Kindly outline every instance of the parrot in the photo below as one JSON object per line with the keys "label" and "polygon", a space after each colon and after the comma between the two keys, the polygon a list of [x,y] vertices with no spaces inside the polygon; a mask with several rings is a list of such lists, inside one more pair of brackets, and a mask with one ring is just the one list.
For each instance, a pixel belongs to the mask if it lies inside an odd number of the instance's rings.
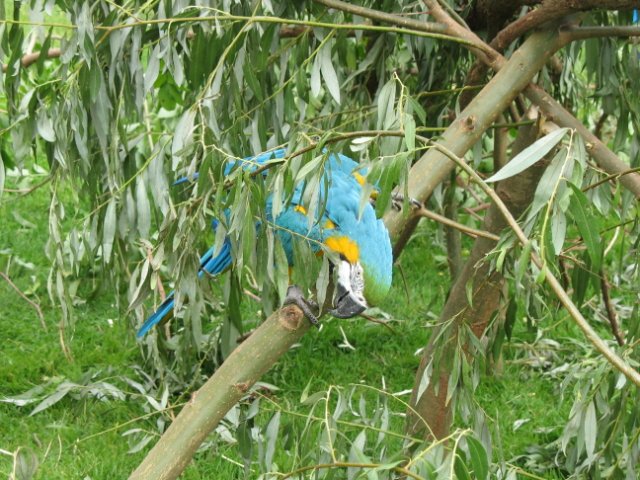
{"label": "parrot", "polygon": [[[361,204],[362,189],[365,179],[356,161],[342,154],[329,153],[320,190],[320,201],[326,201],[324,211],[316,213],[310,228],[307,210],[303,204],[303,182],[295,187],[291,201],[274,219],[272,213],[272,197],[267,197],[266,210],[267,220],[275,225],[290,268],[295,268],[293,256],[293,235],[306,236],[313,253],[322,254],[322,247],[336,255],[329,255],[334,276],[334,286],[333,307],[328,313],[337,318],[351,318],[383,300],[391,287],[393,258],[389,233],[382,220],[376,217],[375,211],[370,203]],[[226,237],[221,248],[212,247],[201,257],[199,275],[217,275],[227,270],[233,263],[231,241]],[[223,173],[228,176],[237,167],[253,171],[271,160],[286,158],[286,149],[278,149],[254,156],[228,162]],[[175,294],[171,292],[157,309],[140,327],[136,335],[140,339],[154,326],[172,314]],[[318,325],[318,320],[311,310],[312,303],[304,298],[300,289],[294,285],[289,287],[283,304],[296,303],[312,324]],[[195,181],[199,177],[197,173],[187,177],[175,180],[174,185]],[[211,223],[214,231],[220,222],[215,218]]]}

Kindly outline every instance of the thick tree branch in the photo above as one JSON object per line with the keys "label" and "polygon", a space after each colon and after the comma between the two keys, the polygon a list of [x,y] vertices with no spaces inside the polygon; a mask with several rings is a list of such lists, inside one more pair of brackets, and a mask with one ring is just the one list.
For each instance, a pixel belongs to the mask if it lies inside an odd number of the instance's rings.
{"label": "thick tree branch", "polygon": [[[500,70],[446,130],[438,142],[459,156],[463,156],[481,137],[487,129],[509,105],[520,91],[525,88],[532,78],[542,67],[559,46],[557,33],[553,31],[546,31],[533,33],[503,66]],[[423,202],[427,200],[434,188],[448,176],[454,165],[447,156],[436,149],[430,149],[412,166],[407,187],[409,196]],[[406,218],[396,212],[389,212],[385,217],[385,221],[393,237],[398,237],[405,228]]]}
{"label": "thick tree branch", "polygon": [[606,10],[616,10],[638,8],[640,3],[636,0],[544,0],[541,5],[510,24],[498,33],[494,39],[490,42],[491,47],[499,51],[503,51],[516,39],[528,32],[548,22],[556,20],[572,13],[597,9]]}
{"label": "thick tree branch", "polygon": [[289,305],[274,313],[243,342],[239,345],[214,374],[192,397],[191,401],[185,406],[144,460],[131,475],[130,479],[164,480],[177,478],[188,464],[200,445],[234,404],[246,395],[251,386],[266,372],[271,368],[282,355],[308,331],[311,325],[297,306]]}

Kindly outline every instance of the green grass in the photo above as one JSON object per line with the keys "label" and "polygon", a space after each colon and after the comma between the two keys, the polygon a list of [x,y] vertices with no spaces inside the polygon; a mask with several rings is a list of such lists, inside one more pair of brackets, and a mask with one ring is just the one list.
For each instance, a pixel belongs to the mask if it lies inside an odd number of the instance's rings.
{"label": "green grass", "polygon": [[[5,281],[0,279],[0,346],[0,397],[17,395],[50,379],[64,378],[77,382],[88,371],[99,372],[98,378],[108,380],[123,375],[135,378],[131,365],[143,363],[129,318],[115,307],[115,295],[105,284],[89,303],[76,306],[75,333],[66,337],[73,359],[66,358],[60,346],[58,327],[61,314],[49,301],[46,289],[48,264],[44,251],[47,235],[48,192],[46,187],[24,198],[5,192],[0,211],[0,266],[22,291],[34,290],[28,297],[41,305],[48,330],[42,328],[35,310]],[[393,330],[363,321],[329,321],[321,332],[313,331],[263,379],[281,388],[271,398],[282,408],[306,414],[309,408],[299,403],[302,392],[309,383],[309,392],[325,390],[331,385],[365,384],[382,388],[383,382],[390,393],[412,388],[419,357],[413,353],[425,344],[428,337],[428,312],[438,313],[446,294],[448,274],[431,231],[425,230],[410,245],[400,262],[407,284],[406,290],[400,274],[396,274],[392,293],[382,309],[394,315]],[[144,401],[100,401],[94,398],[77,400],[68,397],[37,415],[30,416],[33,405],[22,407],[0,402],[0,448],[7,453],[26,448],[35,454],[40,464],[36,477],[44,479],[89,477],[93,479],[124,478],[141,461],[150,446],[134,454],[127,453],[130,445],[122,433],[134,427],[156,433],[156,415],[145,417]],[[566,419],[568,406],[559,402],[555,385],[531,368],[510,362],[507,347],[507,362],[501,377],[484,377],[477,393],[478,401],[492,420],[493,434],[499,430],[505,459],[524,453],[529,446],[547,442],[559,434]],[[242,462],[237,446],[218,443],[205,452],[200,453],[184,474],[185,479],[216,478],[243,478],[242,468],[230,461]],[[7,477],[12,469],[12,457],[0,454],[0,476]],[[35,225],[30,228],[22,225],[11,212],[17,212]],[[522,325],[515,332],[519,341],[532,335]],[[355,350],[339,347],[343,340],[341,326]],[[394,417],[391,428],[402,432],[402,419]],[[516,431],[512,427],[516,419],[531,419]],[[33,269],[20,266],[15,259],[33,263]],[[269,415],[265,412],[256,421],[266,421]],[[12,264],[7,272],[7,261],[10,256]],[[285,415],[283,423],[294,420]],[[397,403],[392,409],[402,411]]]}

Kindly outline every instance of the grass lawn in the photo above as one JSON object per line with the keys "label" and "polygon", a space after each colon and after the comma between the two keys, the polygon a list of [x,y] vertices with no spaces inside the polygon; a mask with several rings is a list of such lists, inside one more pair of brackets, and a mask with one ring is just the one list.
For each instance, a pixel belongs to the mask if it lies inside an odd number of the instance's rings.
{"label": "grass lawn", "polygon": [[[83,375],[95,374],[96,380],[110,381],[124,376],[135,378],[134,365],[143,365],[129,316],[115,307],[115,295],[108,285],[102,285],[88,302],[77,306],[75,330],[68,343],[73,359],[67,359],[60,346],[58,324],[61,314],[50,302],[46,291],[48,264],[44,251],[47,235],[48,191],[46,187],[26,197],[5,193],[0,210],[0,265],[17,287],[41,307],[47,329],[43,329],[35,309],[19,295],[5,279],[0,279],[0,354],[0,397],[15,396],[49,380],[81,382]],[[306,386],[309,393],[328,389],[332,385],[365,384],[395,392],[411,389],[419,359],[414,353],[427,342],[430,323],[442,305],[448,282],[448,273],[439,247],[434,247],[435,226],[425,226],[399,261],[407,283],[407,290],[397,269],[392,293],[382,308],[394,317],[393,330],[361,320],[327,322],[321,332],[311,331],[263,380],[280,388],[270,398],[284,411],[283,420],[308,413],[310,408],[299,401]],[[135,401],[137,393],[131,387],[127,401],[102,401],[94,397],[75,399],[68,396],[44,411],[30,416],[35,404],[20,407],[9,403],[0,403],[0,448],[6,453],[0,456],[0,476],[7,478],[13,467],[13,459],[9,454],[20,450],[34,456],[39,464],[35,478],[88,478],[95,479],[124,478],[142,459],[150,445],[135,453],[127,453],[135,436],[122,436],[124,432],[136,428],[156,434],[158,415],[149,415],[144,402]],[[507,346],[505,367],[501,377],[483,377],[476,398],[491,419],[494,442],[498,432],[504,457],[508,459],[525,452],[528,447],[547,442],[559,434],[566,419],[568,406],[559,402],[555,385],[529,364],[511,361],[518,349],[514,344]],[[184,474],[185,479],[216,478],[243,478],[242,457],[237,445],[213,441],[211,447],[200,453]],[[532,340],[534,334],[519,324],[513,342]],[[402,418],[394,417],[390,429],[402,433]],[[341,327],[353,348],[345,348]],[[258,422],[270,418],[266,412],[256,418]],[[395,411],[403,411],[401,404],[389,405]],[[523,424],[514,432],[514,421]]]}

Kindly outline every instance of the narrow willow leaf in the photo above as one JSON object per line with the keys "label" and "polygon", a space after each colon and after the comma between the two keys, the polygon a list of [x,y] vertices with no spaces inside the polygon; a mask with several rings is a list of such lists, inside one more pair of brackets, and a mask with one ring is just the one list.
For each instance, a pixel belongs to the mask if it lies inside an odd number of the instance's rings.
{"label": "narrow willow leaf", "polygon": [[530,259],[533,246],[533,242],[529,241],[524,247],[518,260],[515,273],[515,279],[518,285],[521,283],[525,272],[527,271],[530,264]]}
{"label": "narrow willow leaf", "polygon": [[597,433],[597,425],[596,410],[594,401],[592,400],[587,407],[584,418],[584,426],[585,448],[589,460],[593,460]]}
{"label": "narrow willow leaf", "polygon": [[464,460],[459,453],[455,453],[454,469],[456,476],[457,480],[471,480],[470,474]]}
{"label": "narrow willow leaf", "polygon": [[57,388],[55,392],[48,396],[39,403],[30,414],[30,417],[48,408],[57,403],[61,400],[72,390],[77,386],[76,384],[68,381],[63,381]]}
{"label": "narrow willow leaf", "polygon": [[296,183],[304,179],[310,173],[317,170],[321,165],[323,163],[324,157],[323,155],[319,155],[308,162],[300,168],[296,175]]}
{"label": "narrow willow leaf", "polygon": [[5,176],[5,170],[3,157],[1,151],[0,153],[0,200],[1,198],[4,190]]}
{"label": "narrow willow leaf", "polygon": [[159,46],[156,46],[153,50],[149,55],[148,63],[144,73],[144,92],[148,93],[153,86],[156,81],[158,77],[160,65],[160,55]]}
{"label": "narrow willow leaf", "polygon": [[180,159],[179,155],[185,146],[188,145],[191,139],[196,113],[194,109],[188,109],[181,117],[175,129],[172,146],[172,154],[173,158],[172,165],[172,170],[176,171]]}
{"label": "narrow willow leaf", "polygon": [[428,387],[430,383],[433,367],[432,362],[429,362],[425,368],[422,374],[419,385],[418,390],[417,398],[416,402],[418,402]]}
{"label": "narrow willow leaf", "polygon": [[277,411],[273,416],[269,422],[266,428],[265,433],[266,444],[265,451],[265,469],[270,471],[273,462],[273,458],[275,451],[276,443],[278,439],[278,434],[280,426],[280,422],[281,412]]}
{"label": "narrow willow leaf", "polygon": [[591,259],[593,271],[598,272],[600,269],[600,265],[602,257],[602,249],[601,240],[599,232],[599,223],[596,216],[589,211],[589,202],[584,193],[577,187],[571,183],[568,184],[573,191],[573,195],[569,210],[572,215],[572,219],[575,223],[586,245],[588,253]]}
{"label": "narrow willow leaf", "polygon": [[313,97],[318,97],[320,93],[321,89],[320,63],[319,56],[316,56],[313,63],[311,72],[310,85],[311,89],[311,93]]}
{"label": "narrow willow leaf", "polygon": [[383,86],[379,94],[377,102],[377,129],[381,129],[387,125],[395,119],[394,111],[395,95],[396,86],[394,80],[391,80]]}
{"label": "narrow willow leaf", "polygon": [[527,216],[527,223],[537,215],[540,210],[544,207],[554,194],[555,187],[563,174],[566,164],[566,158],[567,154],[566,149],[561,149],[554,157],[550,164],[545,170],[538,184],[531,207]]}
{"label": "narrow willow leaf", "polygon": [[565,213],[559,209],[555,209],[551,221],[551,234],[554,251],[555,255],[559,255],[562,249],[564,243],[566,232],[567,222]]}
{"label": "narrow willow leaf", "polygon": [[415,150],[416,123],[413,116],[405,113],[403,116],[404,130],[404,135],[405,143],[409,152]]}
{"label": "narrow willow leaf", "polygon": [[328,258],[325,254],[322,259],[322,264],[316,283],[316,294],[317,302],[321,307],[325,304],[327,291],[329,283],[330,277],[330,271]]}
{"label": "narrow willow leaf", "polygon": [[459,351],[455,351],[453,354],[453,362],[451,372],[449,376],[448,383],[446,399],[446,404],[448,404],[457,390],[461,371],[461,355]]}
{"label": "narrow willow leaf", "polygon": [[38,133],[45,141],[50,142],[54,142],[56,138],[52,119],[48,116],[44,110],[40,110],[37,121],[37,129]]}
{"label": "narrow willow leaf", "polygon": [[495,174],[486,180],[487,183],[499,181],[512,177],[530,167],[546,155],[557,145],[568,130],[568,128],[562,128],[552,132],[536,141],[517,155]]}
{"label": "narrow willow leaf", "polygon": [[116,226],[116,201],[112,198],[109,202],[105,214],[103,229],[103,239],[102,243],[103,251],[103,258],[105,263],[109,263],[112,251],[115,236]]}
{"label": "narrow willow leaf", "polygon": [[320,64],[320,69],[328,90],[335,101],[339,104],[341,100],[340,95],[340,87],[336,72],[331,59],[331,45],[328,41],[319,52]]}
{"label": "narrow willow leaf", "polygon": [[479,480],[483,480],[487,478],[489,473],[489,463],[486,450],[485,449],[481,442],[472,437],[466,437],[467,444],[469,449],[474,475]]}
{"label": "narrow willow leaf", "polygon": [[151,222],[150,220],[151,212],[148,196],[144,180],[142,178],[138,177],[136,184],[136,200],[137,224],[138,232],[142,238],[149,238],[149,234]]}

